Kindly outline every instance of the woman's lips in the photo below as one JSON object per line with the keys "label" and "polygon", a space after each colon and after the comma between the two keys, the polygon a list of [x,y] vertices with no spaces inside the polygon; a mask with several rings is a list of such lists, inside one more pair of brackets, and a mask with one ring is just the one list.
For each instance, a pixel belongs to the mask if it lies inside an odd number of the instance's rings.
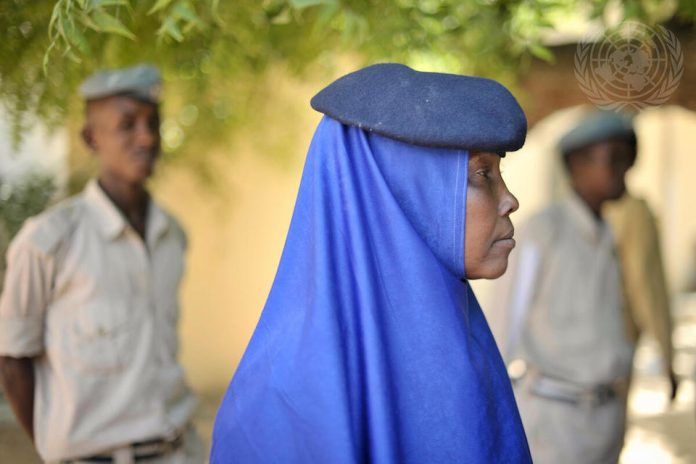
{"label": "woman's lips", "polygon": [[504,238],[495,241],[494,244],[502,247],[509,248],[511,249],[515,247],[516,243],[516,241],[512,238]]}

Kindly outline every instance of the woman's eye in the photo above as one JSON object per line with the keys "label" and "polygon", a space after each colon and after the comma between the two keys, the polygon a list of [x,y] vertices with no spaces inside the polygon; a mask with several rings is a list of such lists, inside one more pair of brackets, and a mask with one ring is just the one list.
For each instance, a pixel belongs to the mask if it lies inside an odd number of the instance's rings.
{"label": "woman's eye", "polygon": [[491,171],[482,169],[483,170],[479,170],[475,173],[478,175],[485,178],[485,179],[489,179],[490,177],[490,172]]}

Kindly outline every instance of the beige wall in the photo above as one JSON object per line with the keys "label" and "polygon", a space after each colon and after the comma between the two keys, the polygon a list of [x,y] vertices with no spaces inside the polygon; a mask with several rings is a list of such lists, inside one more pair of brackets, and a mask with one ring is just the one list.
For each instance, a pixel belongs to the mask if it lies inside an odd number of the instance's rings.
{"label": "beige wall", "polygon": [[189,239],[188,267],[182,290],[181,357],[193,387],[201,393],[218,394],[226,387],[252,334],[273,280],[291,217],[307,149],[320,115],[310,108],[309,99],[322,83],[310,84],[290,79],[285,73],[272,75],[269,79],[268,105],[253,116],[253,120],[239,137],[239,142],[227,152],[207,157],[214,166],[217,177],[215,186],[203,185],[201,178],[184,166],[166,166],[157,176],[154,183],[155,195],[163,205],[180,219],[187,231]]}
{"label": "beige wall", "polygon": [[273,279],[289,222],[301,171],[300,162],[283,171],[268,161],[245,152],[233,160],[218,160],[219,168],[223,175],[228,189],[223,199],[212,194],[189,174],[178,170],[170,172],[158,183],[158,196],[166,207],[180,218],[188,232],[189,240],[188,268],[182,291],[182,316],[180,332],[182,337],[182,358],[193,386],[200,391],[216,391],[222,389],[230,378],[254,328]]}

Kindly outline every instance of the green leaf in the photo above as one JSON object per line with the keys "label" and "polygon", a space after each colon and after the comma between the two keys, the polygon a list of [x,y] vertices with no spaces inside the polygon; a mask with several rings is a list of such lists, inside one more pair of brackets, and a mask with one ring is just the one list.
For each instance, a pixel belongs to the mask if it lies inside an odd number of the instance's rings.
{"label": "green leaf", "polygon": [[289,3],[292,8],[299,10],[315,6],[324,5],[333,5],[338,2],[335,0],[289,0]]}
{"label": "green leaf", "polygon": [[64,50],[63,56],[78,64],[82,62],[78,55],[75,54],[70,46],[68,46],[65,51]]}
{"label": "green leaf", "polygon": [[59,0],[54,7],[52,13],[49,23],[48,27],[49,39],[53,40],[54,36],[54,31],[56,22],[61,16],[61,3]]}
{"label": "green leaf", "polygon": [[123,6],[130,7],[128,0],[90,0],[89,3],[90,9],[97,9],[108,6]]}
{"label": "green leaf", "polygon": [[544,17],[538,17],[536,20],[537,22],[535,26],[538,28],[552,28],[554,27],[554,23],[549,19]]}
{"label": "green leaf", "polygon": [[87,27],[96,31],[100,30],[99,26],[97,25],[87,13],[83,12],[79,15],[79,20]]}
{"label": "green leaf", "polygon": [[86,38],[72,20],[64,19],[62,28],[64,33],[64,38],[69,44],[74,45],[83,55],[91,55],[91,49]]}
{"label": "green leaf", "polygon": [[161,38],[168,36],[172,38],[178,42],[183,42],[184,37],[179,27],[176,22],[173,18],[167,18],[162,24],[158,30],[157,35]]}
{"label": "green leaf", "polygon": [[316,27],[320,29],[328,27],[329,23],[336,17],[340,10],[339,9],[338,4],[328,4],[323,6],[319,10],[319,12]]}
{"label": "green leaf", "polygon": [[136,36],[127,28],[123,24],[120,20],[100,9],[96,9],[92,14],[92,18],[101,31],[117,34],[135,41]]}
{"label": "green leaf", "polygon": [[550,49],[540,44],[530,44],[529,47],[530,52],[535,56],[547,62],[551,62],[554,60],[554,56]]}
{"label": "green leaf", "polygon": [[292,16],[290,13],[290,9],[284,8],[279,12],[272,16],[271,20],[270,20],[272,24],[279,25],[289,24],[292,20]]}
{"label": "green leaf", "polygon": [[53,39],[46,50],[43,57],[42,63],[42,67],[44,75],[47,76],[48,74],[47,70],[51,52],[55,48],[56,44],[56,40],[54,39]]}
{"label": "green leaf", "polygon": [[367,21],[364,16],[360,15],[349,10],[343,13],[343,28],[341,36],[344,43],[348,43],[352,41],[359,43],[363,43],[367,34],[368,28],[369,27]]}
{"label": "green leaf", "polygon": [[165,9],[172,1],[173,0],[157,0],[153,7],[149,10],[147,14],[150,15],[154,14],[158,11]]}
{"label": "green leaf", "polygon": [[225,22],[223,19],[220,15],[219,8],[219,0],[212,0],[210,12],[211,12],[212,18],[214,22],[221,26],[225,26]]}
{"label": "green leaf", "polygon": [[203,23],[194,11],[188,1],[179,1],[175,6],[172,13],[176,18],[182,19],[195,26],[202,27]]}

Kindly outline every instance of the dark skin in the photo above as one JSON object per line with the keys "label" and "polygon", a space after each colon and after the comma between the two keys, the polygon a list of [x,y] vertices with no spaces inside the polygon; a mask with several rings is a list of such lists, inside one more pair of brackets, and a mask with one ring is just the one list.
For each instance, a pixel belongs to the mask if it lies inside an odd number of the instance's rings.
{"label": "dark skin", "polygon": [[87,108],[87,121],[82,131],[83,140],[96,156],[99,162],[98,182],[100,186],[123,214],[133,228],[141,237],[145,237],[145,222],[149,200],[145,185],[147,180],[153,173],[160,149],[159,120],[159,111],[157,105],[137,100],[128,96],[120,95],[89,102]]}
{"label": "dark skin", "polygon": [[518,200],[508,189],[502,177],[500,169],[501,158],[498,154],[487,152],[472,152],[469,159],[466,216],[465,247],[465,271],[467,279],[494,279],[501,276],[507,268],[509,254],[515,246],[513,225],[509,216],[519,208]]}
{"label": "dark skin", "polygon": [[[157,104],[142,101],[127,95],[116,95],[87,103],[86,122],[82,132],[82,138],[98,160],[98,184],[121,212],[133,229],[144,239],[146,232],[146,218],[150,198],[145,183],[152,175],[160,152],[159,111]],[[8,400],[20,424],[33,440],[33,419],[35,378],[32,358],[19,358],[0,356],[0,380]]]}
{"label": "dark skin", "polygon": [[32,359],[24,357],[22,358],[16,358],[5,356],[0,356],[0,382],[10,405],[19,423],[32,440],[34,440],[33,429],[34,393],[35,379]]}
{"label": "dark skin", "polygon": [[577,195],[587,204],[597,218],[601,218],[601,210],[603,203],[620,198],[626,190],[625,175],[632,165],[635,158],[631,145],[623,139],[611,139],[598,142],[568,155],[566,160],[572,186]]}
{"label": "dark skin", "polygon": [[[566,165],[574,191],[590,208],[598,220],[601,218],[601,208],[607,201],[619,199],[626,192],[625,177],[627,172],[632,166],[635,160],[634,148],[626,139],[614,138],[598,142],[568,155],[566,161]],[[670,399],[675,400],[677,392],[678,381],[674,372],[670,366],[667,374],[670,381]]]}

